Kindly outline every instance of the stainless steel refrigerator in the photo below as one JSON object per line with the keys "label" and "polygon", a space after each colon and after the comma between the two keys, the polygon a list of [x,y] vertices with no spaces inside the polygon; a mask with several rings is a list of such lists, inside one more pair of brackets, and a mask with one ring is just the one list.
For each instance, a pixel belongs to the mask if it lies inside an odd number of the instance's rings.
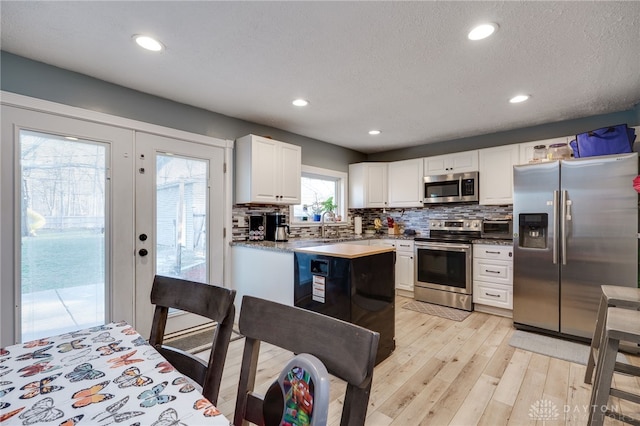
{"label": "stainless steel refrigerator", "polygon": [[633,187],[633,180],[638,174],[638,153],[633,153],[589,158],[554,161],[514,167],[514,200],[513,211],[514,247],[513,320],[516,328],[536,328],[578,337],[591,338],[593,334],[600,295],[600,284],[638,287],[638,194]]}

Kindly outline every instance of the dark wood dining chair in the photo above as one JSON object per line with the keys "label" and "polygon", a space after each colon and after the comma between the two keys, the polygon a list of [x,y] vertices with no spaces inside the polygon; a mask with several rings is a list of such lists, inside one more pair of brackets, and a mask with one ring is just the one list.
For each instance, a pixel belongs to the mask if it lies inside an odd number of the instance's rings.
{"label": "dark wood dining chair", "polygon": [[256,424],[263,424],[263,397],[254,391],[258,362],[260,343],[265,342],[297,354],[308,353],[318,358],[332,375],[346,381],[346,390],[341,419],[341,426],[351,426],[364,425],[370,393],[379,338],[379,333],[318,313],[249,296],[243,296],[239,319],[239,332],[246,338],[243,355],[234,418],[234,426],[246,425],[250,422]]}
{"label": "dark wood dining chair", "polygon": [[[151,295],[151,301],[155,306],[155,310],[149,342],[154,347],[180,372],[202,386],[202,393],[211,403],[216,404],[220,388],[224,365],[231,336],[235,313],[234,300],[236,291],[212,285],[195,282],[181,279],[155,275]],[[177,348],[163,344],[165,329],[170,307],[203,316],[215,321],[211,352],[208,362]]]}

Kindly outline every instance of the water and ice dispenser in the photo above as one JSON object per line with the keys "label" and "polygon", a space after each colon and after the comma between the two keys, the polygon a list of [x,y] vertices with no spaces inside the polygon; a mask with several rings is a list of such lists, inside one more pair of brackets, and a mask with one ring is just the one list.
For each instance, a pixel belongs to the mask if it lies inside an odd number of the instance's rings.
{"label": "water and ice dispenser", "polygon": [[519,214],[519,246],[523,248],[530,248],[547,249],[548,218],[548,214],[544,213],[537,213],[533,214]]}

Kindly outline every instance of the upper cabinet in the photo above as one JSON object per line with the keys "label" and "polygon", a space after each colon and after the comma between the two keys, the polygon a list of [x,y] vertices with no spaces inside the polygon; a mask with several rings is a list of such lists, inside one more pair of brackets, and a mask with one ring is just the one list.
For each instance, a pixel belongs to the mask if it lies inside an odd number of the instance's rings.
{"label": "upper cabinet", "polygon": [[382,208],[387,207],[388,192],[387,188],[388,182],[387,174],[388,168],[387,163],[375,163],[358,163],[349,165],[349,208]]}
{"label": "upper cabinet", "polygon": [[236,140],[235,151],[236,156],[235,171],[235,203],[255,203],[293,205],[301,203],[301,147],[254,135],[248,135]]}
{"label": "upper cabinet", "polygon": [[423,158],[398,161],[388,163],[388,207],[423,207],[423,175]]}
{"label": "upper cabinet", "polygon": [[534,147],[540,145],[545,145],[548,149],[550,145],[560,143],[565,143],[569,144],[571,140],[575,139],[575,136],[568,136],[566,137],[560,137],[551,139],[534,141],[522,143],[519,144],[520,150],[519,159],[518,164],[527,164],[533,160],[534,152]]}
{"label": "upper cabinet", "polygon": [[424,176],[443,174],[460,173],[478,171],[478,150],[473,150],[464,152],[428,157],[424,158]]}
{"label": "upper cabinet", "polygon": [[483,149],[479,149],[479,185],[480,199],[479,203],[482,205],[494,205],[513,204],[513,166],[519,163],[519,147],[517,144]]}

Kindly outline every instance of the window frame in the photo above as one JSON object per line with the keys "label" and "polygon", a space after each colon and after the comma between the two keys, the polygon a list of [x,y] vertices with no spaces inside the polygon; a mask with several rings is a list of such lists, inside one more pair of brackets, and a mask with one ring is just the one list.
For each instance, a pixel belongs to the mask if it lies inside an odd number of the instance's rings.
{"label": "window frame", "polygon": [[[338,206],[337,214],[342,216],[342,220],[334,222],[327,222],[326,225],[343,225],[348,223],[348,173],[335,170],[305,165],[301,166],[302,177],[336,180],[336,193],[335,202]],[[299,227],[312,226],[319,226],[320,222],[306,221],[296,220],[294,213],[294,206],[290,205],[289,211],[290,225]]]}

